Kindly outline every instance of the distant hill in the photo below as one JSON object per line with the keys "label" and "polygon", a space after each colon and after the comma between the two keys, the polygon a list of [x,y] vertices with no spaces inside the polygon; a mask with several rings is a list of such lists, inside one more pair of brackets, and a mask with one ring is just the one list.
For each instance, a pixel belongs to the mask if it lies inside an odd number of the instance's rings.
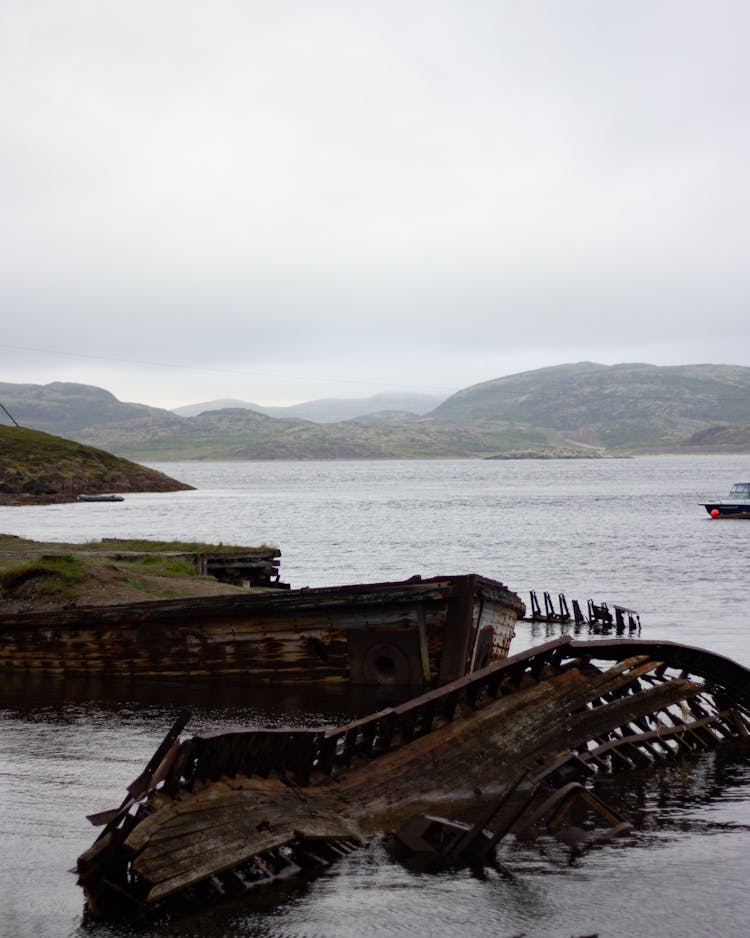
{"label": "distant hill", "polygon": [[221,399],[194,404],[186,405],[174,408],[170,411],[180,417],[191,417],[198,416],[207,412],[230,409],[241,409],[250,410],[260,413],[264,413],[263,409],[260,405],[236,399]]}
{"label": "distant hill", "polygon": [[584,362],[530,371],[481,383],[457,392],[431,413],[434,420],[463,423],[480,420],[549,428],[558,432],[571,441],[612,448],[660,446],[685,443],[696,434],[716,425],[747,424],[750,419],[750,368],[709,364],[663,367],[646,364],[620,364],[610,366]]}
{"label": "distant hill", "polygon": [[705,450],[719,448],[726,449],[732,447],[741,450],[750,451],[750,424],[738,425],[730,424],[712,426],[694,433],[686,443],[686,447],[700,448]]}
{"label": "distant hill", "polygon": [[[88,385],[63,382],[55,382],[45,385],[0,383],[0,400],[8,409],[19,424],[67,437],[83,428],[103,424],[110,424],[148,417],[163,417],[171,412],[141,404],[122,403],[108,391]],[[6,424],[10,422],[0,410],[0,424]]]}
{"label": "distant hill", "polygon": [[[41,424],[76,425],[66,436],[136,460],[221,459],[330,459],[512,457],[588,457],[646,452],[750,452],[750,368],[709,364],[668,367],[640,364],[604,365],[584,361],[511,375],[462,389],[426,414],[390,407],[372,410],[330,423],[290,415],[291,408],[278,408],[288,416],[274,417],[243,406],[218,409],[187,417],[143,405],[121,404],[107,392],[78,385],[55,384],[43,387],[53,403],[51,414],[42,407],[38,386],[1,385],[17,419],[24,417],[28,425],[33,404]],[[365,399],[374,407],[387,395]],[[30,404],[19,389],[32,389]],[[66,412],[65,395],[70,397],[70,415]],[[87,413],[92,422],[82,426]]]}
{"label": "distant hill", "polygon": [[173,412],[179,416],[190,417],[211,411],[240,408],[279,418],[295,418],[322,423],[329,423],[363,417],[390,411],[423,415],[435,408],[446,398],[443,396],[404,392],[387,392],[360,399],[321,399],[288,406],[267,406],[230,399],[219,400],[175,408]]}
{"label": "distant hill", "polygon": [[134,421],[126,425],[92,428],[89,433],[99,446],[137,455],[138,459],[285,459],[366,458],[385,457],[387,453],[377,440],[372,440],[368,434],[344,423],[324,425],[302,420],[274,418],[243,408],[229,408],[224,410],[212,411],[188,418],[175,418],[178,424]]}
{"label": "distant hill", "polygon": [[328,424],[292,419],[277,419],[243,409],[228,409],[181,419],[177,425],[170,423],[161,425],[154,421],[134,421],[116,426],[89,428],[88,439],[97,445],[142,460],[218,459],[354,459],[413,458],[457,458],[490,454],[511,448],[551,450],[562,445],[559,435],[536,429],[510,429],[476,421],[465,427],[451,423],[443,424],[427,418],[409,418],[402,421],[354,420]]}
{"label": "distant hill", "polygon": [[366,424],[369,423],[383,423],[388,424],[412,422],[421,420],[419,414],[410,411],[394,410],[385,410],[366,414],[361,416],[350,418],[349,422]]}
{"label": "distant hill", "polygon": [[12,426],[0,426],[0,502],[5,503],[32,498],[46,500],[73,499],[82,494],[93,494],[135,492],[163,492],[190,489],[191,486],[173,479],[161,473],[92,447],[40,431]]}

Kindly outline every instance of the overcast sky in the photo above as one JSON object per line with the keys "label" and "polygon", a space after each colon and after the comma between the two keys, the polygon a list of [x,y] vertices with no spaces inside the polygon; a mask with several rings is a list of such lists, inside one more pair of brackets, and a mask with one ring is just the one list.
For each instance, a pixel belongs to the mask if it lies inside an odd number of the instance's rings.
{"label": "overcast sky", "polygon": [[0,0],[0,364],[0,380],[37,383],[73,381],[105,387],[121,399],[168,407],[225,397],[275,404],[405,389],[443,394],[506,374],[569,361],[750,364],[748,235],[750,150],[749,75],[750,2],[638,0],[396,0],[126,0]]}

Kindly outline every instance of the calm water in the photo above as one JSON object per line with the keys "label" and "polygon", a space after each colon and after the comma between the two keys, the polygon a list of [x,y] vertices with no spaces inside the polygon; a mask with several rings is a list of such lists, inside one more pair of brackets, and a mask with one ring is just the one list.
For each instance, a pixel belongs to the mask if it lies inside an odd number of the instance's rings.
{"label": "calm water", "polygon": [[[80,540],[130,536],[277,545],[282,549],[281,578],[295,587],[473,572],[499,578],[528,601],[528,590],[630,605],[641,613],[642,634],[710,647],[750,665],[746,582],[750,556],[750,522],[712,521],[698,503],[725,494],[734,482],[750,478],[750,457],[662,458],[599,461],[160,464],[156,467],[198,487],[195,492],[130,496],[118,504],[82,504],[26,509],[0,507],[0,531],[46,540]],[[573,861],[554,843],[505,846],[512,879],[490,872],[482,879],[465,870],[421,875],[389,860],[378,843],[355,854],[306,887],[292,888],[259,910],[243,902],[145,933],[176,936],[516,935],[543,936],[747,935],[750,858],[750,758],[711,754],[629,780],[610,794],[637,826],[636,835]],[[81,923],[82,899],[70,869],[94,835],[84,815],[117,804],[154,749],[181,703],[191,703],[194,730],[233,724],[336,722],[369,708],[370,702],[348,695],[240,694],[232,689],[90,682],[24,682],[6,678],[0,690],[0,847],[0,935],[117,938],[130,932],[120,928],[88,928]],[[521,625],[515,643],[516,650],[546,639],[546,627]]]}

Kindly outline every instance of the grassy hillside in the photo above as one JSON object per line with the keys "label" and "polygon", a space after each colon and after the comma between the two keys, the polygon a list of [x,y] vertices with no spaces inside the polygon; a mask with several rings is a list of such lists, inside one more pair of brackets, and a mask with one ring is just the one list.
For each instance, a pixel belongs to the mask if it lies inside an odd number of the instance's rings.
{"label": "grassy hillside", "polygon": [[415,415],[424,415],[444,400],[447,395],[436,395],[412,392],[384,392],[367,398],[347,399],[331,398],[314,400],[292,405],[280,406],[260,405],[243,401],[229,399],[212,401],[174,408],[173,413],[183,417],[191,417],[211,411],[242,408],[252,410],[270,417],[299,419],[325,423],[331,423],[363,417],[382,411],[403,411]]}
{"label": "grassy hillside", "polygon": [[193,459],[364,459],[387,458],[454,458],[486,456],[511,449],[556,449],[565,445],[557,433],[538,428],[513,427],[498,422],[475,421],[466,425],[439,422],[426,418],[397,421],[349,421],[333,424],[321,424],[298,420],[279,420],[244,410],[228,410],[186,419],[180,427],[130,424],[125,433],[121,427],[99,428],[91,432],[91,440],[136,459],[150,460]]}
{"label": "grassy hillside", "polygon": [[605,365],[583,362],[521,373],[478,384],[458,392],[426,416],[387,412],[360,419],[326,423],[291,417],[280,419],[243,408],[230,408],[187,417],[147,408],[141,416],[81,427],[70,435],[79,441],[135,460],[457,458],[503,455],[588,456],[642,452],[750,452],[750,367],[716,365],[662,367],[645,364]]}
{"label": "grassy hillside", "polygon": [[196,543],[145,541],[104,540],[82,544],[40,543],[0,533],[0,614],[55,609],[60,607],[102,605],[170,598],[247,593],[247,588],[217,581],[214,577],[198,575],[190,554],[257,551],[279,553],[277,549],[264,547],[254,548]]}
{"label": "grassy hillside", "polygon": [[[99,424],[109,424],[150,417],[164,418],[172,412],[139,404],[123,403],[108,391],[95,387],[76,383],[58,382],[43,385],[0,383],[0,399],[20,425],[64,436],[70,436],[82,428]],[[7,419],[0,419],[0,423],[8,423]]]}
{"label": "grassy hillside", "polygon": [[162,491],[172,491],[192,488],[165,475],[99,449],[36,430],[14,427],[0,426],[0,493],[6,501],[25,496],[56,498],[74,498],[83,493]]}
{"label": "grassy hillside", "polygon": [[700,432],[718,424],[746,424],[750,416],[750,367],[707,365],[664,367],[643,364],[624,364],[609,366],[585,362],[527,372],[476,385],[458,392],[432,412],[433,419],[464,422],[476,420],[507,421],[554,429],[569,439],[614,449],[683,444]]}

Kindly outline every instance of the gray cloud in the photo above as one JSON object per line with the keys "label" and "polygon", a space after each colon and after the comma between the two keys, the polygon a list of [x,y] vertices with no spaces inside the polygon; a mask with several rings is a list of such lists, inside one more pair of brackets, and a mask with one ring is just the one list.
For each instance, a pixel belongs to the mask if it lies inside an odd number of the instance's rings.
{"label": "gray cloud", "polygon": [[0,224],[0,301],[4,310],[0,352],[4,380],[78,380],[103,385],[125,399],[169,405],[227,395],[268,402],[371,393],[384,384],[449,390],[518,370],[569,360],[750,363],[747,317],[748,67],[743,43],[750,25],[750,9],[742,2],[503,2],[226,2],[34,3],[6,0],[0,11],[1,177],[4,207]]}

